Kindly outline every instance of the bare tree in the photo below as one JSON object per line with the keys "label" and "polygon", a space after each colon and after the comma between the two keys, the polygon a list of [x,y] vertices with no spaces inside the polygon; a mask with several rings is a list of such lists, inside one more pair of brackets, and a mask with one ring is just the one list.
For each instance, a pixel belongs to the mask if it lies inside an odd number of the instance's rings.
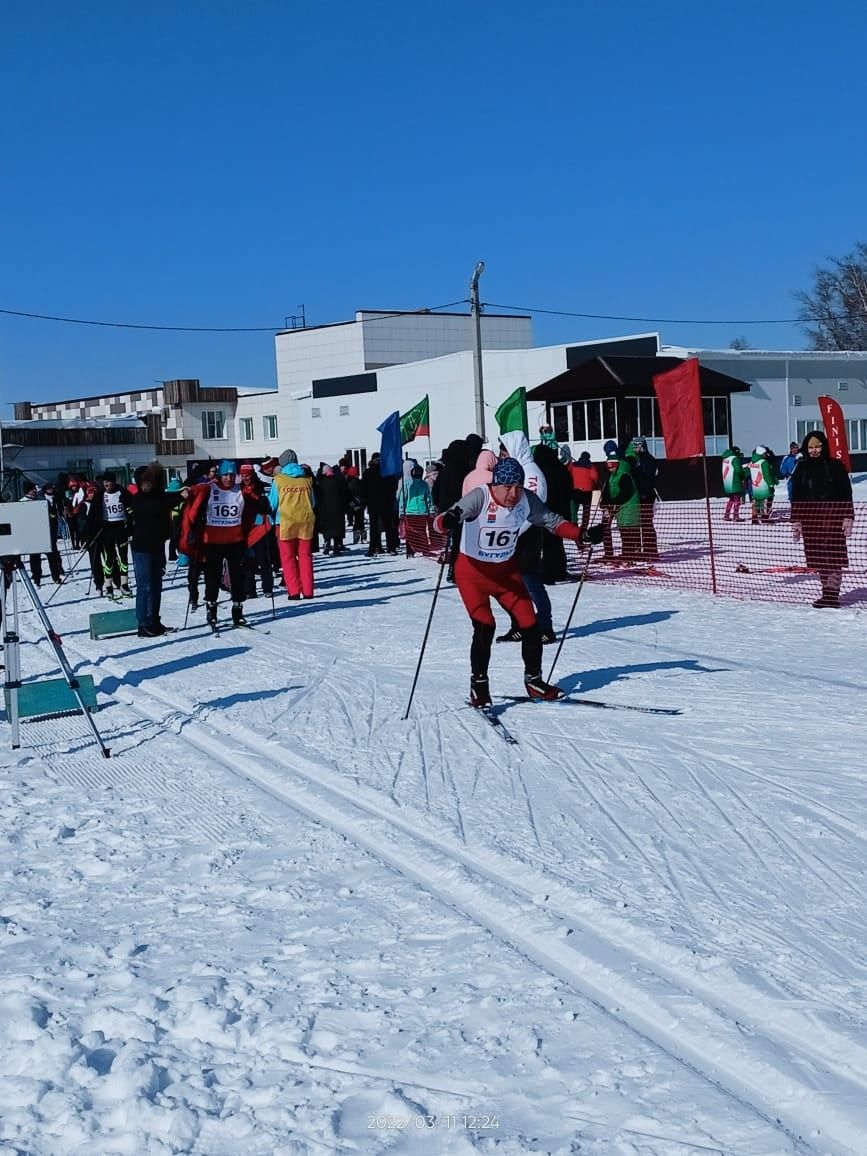
{"label": "bare tree", "polygon": [[747,338],[742,336],[740,336],[733,339],[729,344],[729,348],[733,350],[749,350],[753,348]]}
{"label": "bare tree", "polygon": [[867,242],[858,242],[853,251],[841,258],[830,258],[830,266],[816,268],[812,293],[798,292],[794,295],[801,306],[800,318],[814,350],[867,350]]}

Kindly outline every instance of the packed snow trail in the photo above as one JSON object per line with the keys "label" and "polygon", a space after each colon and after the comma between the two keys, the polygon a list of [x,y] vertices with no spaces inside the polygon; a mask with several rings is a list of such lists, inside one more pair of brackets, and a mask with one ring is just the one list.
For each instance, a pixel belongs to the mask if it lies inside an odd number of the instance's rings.
{"label": "packed snow trail", "polygon": [[[572,644],[591,660],[577,678],[568,673],[575,653],[564,649],[564,683],[617,699],[616,682],[639,678],[641,701],[689,701],[689,715],[678,719],[634,718],[515,703],[505,714],[521,741],[520,753],[502,743],[465,707],[455,712],[454,677],[464,678],[454,598],[443,598],[441,636],[450,638],[446,655],[434,629],[412,724],[396,724],[413,655],[406,651],[405,617],[412,602],[429,597],[417,569],[356,561],[333,571],[332,593],[275,623],[275,638],[223,639],[202,645],[197,630],[147,647],[77,643],[104,675],[102,693],[132,696],[132,705],[204,746],[215,760],[238,759],[252,776],[267,758],[271,791],[302,791],[298,802],[380,856],[392,849],[398,871],[420,871],[421,881],[519,950],[607,1006],[612,986],[620,999],[619,1015],[658,1044],[740,1096],[742,1072],[751,1073],[760,1110],[795,1134],[810,1136],[812,1103],[832,1132],[810,1140],[812,1151],[847,1151],[847,1129],[864,1125],[848,1104],[865,1095],[862,968],[856,943],[864,936],[857,881],[864,862],[864,810],[854,777],[845,802],[846,769],[823,769],[823,791],[793,783],[788,723],[775,727],[776,748],[763,741],[731,758],[739,731],[755,717],[741,710],[736,727],[725,726],[734,663],[711,655],[702,663],[670,646],[664,662],[632,661],[639,649],[651,660],[667,623],[679,615],[678,640],[700,609],[702,646],[720,607],[709,600],[657,595],[655,611],[611,619],[612,592],[604,591],[606,615],[590,614]],[[834,749],[843,768],[859,737],[834,689],[840,718]],[[801,703],[823,700],[825,683],[800,681]],[[497,654],[497,679],[506,685],[519,663]],[[735,608],[755,636],[755,608]],[[612,626],[631,626],[627,641],[611,643]],[[468,890],[445,891],[457,871]],[[585,612],[599,592],[588,589],[582,597]],[[343,598],[338,575],[353,579]],[[832,824],[844,804],[850,819]],[[213,698],[216,681],[229,692]],[[621,650],[627,662],[609,665]]]}

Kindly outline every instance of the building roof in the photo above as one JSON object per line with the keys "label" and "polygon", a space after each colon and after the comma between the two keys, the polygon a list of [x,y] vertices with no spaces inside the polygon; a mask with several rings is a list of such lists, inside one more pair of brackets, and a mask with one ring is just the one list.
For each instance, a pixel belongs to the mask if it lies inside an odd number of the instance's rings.
{"label": "building roof", "polygon": [[[605,396],[653,396],[653,376],[682,364],[682,358],[661,356],[611,356],[593,358],[548,380],[528,392],[526,399],[561,402]],[[700,365],[701,392],[703,396],[718,396],[750,391],[749,383]]]}
{"label": "building roof", "polygon": [[[364,325],[366,321],[386,320],[390,318],[411,317],[428,318],[433,317],[470,319],[473,315],[469,312],[453,312],[430,309],[404,310],[377,310],[363,309],[356,311],[356,317],[350,320],[294,327],[275,331],[275,336],[299,334],[315,330],[358,324]],[[486,311],[481,314],[483,319],[516,320],[532,320],[532,314],[502,314]]]}

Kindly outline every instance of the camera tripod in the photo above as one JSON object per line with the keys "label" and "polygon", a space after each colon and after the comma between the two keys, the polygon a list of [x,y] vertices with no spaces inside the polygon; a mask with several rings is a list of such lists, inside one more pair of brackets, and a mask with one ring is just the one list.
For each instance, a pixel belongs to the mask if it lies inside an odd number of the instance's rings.
{"label": "camera tripod", "polygon": [[[110,751],[104,743],[93,721],[91,713],[82,696],[80,683],[62,650],[62,640],[52,626],[32,579],[25,569],[20,556],[8,556],[2,562],[3,576],[0,582],[0,606],[4,627],[3,641],[5,656],[5,687],[8,693],[8,720],[10,724],[13,750],[20,747],[20,724],[18,694],[21,682],[18,584],[22,586],[42,627],[45,637],[53,648],[67,685],[74,695],[103,756],[110,757]],[[10,592],[12,608],[11,620],[8,612],[9,596]]]}

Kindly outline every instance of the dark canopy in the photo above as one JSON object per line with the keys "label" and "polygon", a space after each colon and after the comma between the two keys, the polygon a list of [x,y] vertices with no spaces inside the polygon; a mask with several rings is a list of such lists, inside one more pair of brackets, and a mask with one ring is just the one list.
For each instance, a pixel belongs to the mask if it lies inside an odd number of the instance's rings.
{"label": "dark canopy", "polygon": [[[671,356],[610,356],[594,358],[562,373],[529,391],[526,399],[553,402],[562,402],[606,396],[653,396],[653,377],[682,364],[683,359]],[[718,396],[750,391],[750,384],[704,366],[700,366],[701,396]]]}

